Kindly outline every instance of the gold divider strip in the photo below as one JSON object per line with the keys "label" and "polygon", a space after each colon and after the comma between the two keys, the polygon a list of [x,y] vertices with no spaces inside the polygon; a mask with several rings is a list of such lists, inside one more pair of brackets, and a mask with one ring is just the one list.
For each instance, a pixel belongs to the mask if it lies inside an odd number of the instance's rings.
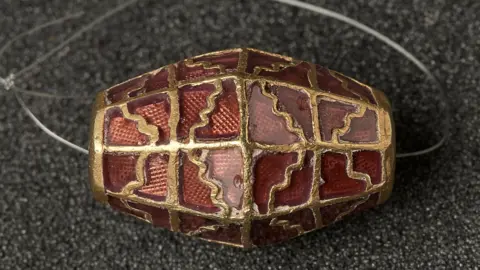
{"label": "gold divider strip", "polygon": [[169,210],[170,223],[171,229],[173,232],[180,232],[180,220],[177,211]]}
{"label": "gold divider strip", "polygon": [[236,80],[237,86],[236,90],[239,104],[241,121],[239,138],[240,140],[244,162],[243,167],[243,181],[244,195],[242,208],[243,212],[243,221],[241,235],[241,241],[244,248],[252,247],[251,236],[250,237],[253,214],[253,203],[254,205],[252,190],[252,154],[252,149],[248,147],[247,142],[248,124],[249,120],[247,92],[246,87],[246,81],[243,79]]}
{"label": "gold divider strip", "polygon": [[248,63],[248,50],[244,48],[242,48],[239,54],[239,58],[237,68],[237,72],[241,72],[242,73],[246,72]]}
{"label": "gold divider strip", "polygon": [[[323,182],[321,175],[322,171],[321,170],[321,164],[322,152],[321,150],[319,151],[315,151],[314,154],[314,168],[312,188],[310,196],[309,204],[311,204],[318,203],[320,200],[319,191],[320,185],[324,183]],[[315,219],[316,227],[317,229],[323,227],[323,220],[321,215],[320,208],[319,206],[316,206],[311,209]]]}

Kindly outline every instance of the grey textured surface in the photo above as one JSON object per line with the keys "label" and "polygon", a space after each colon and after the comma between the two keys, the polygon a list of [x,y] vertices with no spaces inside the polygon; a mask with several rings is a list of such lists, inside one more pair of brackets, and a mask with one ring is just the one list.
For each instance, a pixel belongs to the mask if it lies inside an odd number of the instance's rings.
{"label": "grey textured surface", "polygon": [[[159,229],[114,212],[94,202],[87,187],[87,157],[57,143],[39,131],[19,108],[13,97],[0,91],[0,269],[336,269],[478,269],[480,262],[480,37],[480,3],[476,0],[447,1],[443,0],[374,0],[348,1],[318,0],[313,2],[351,16],[390,36],[427,63],[446,84],[452,108],[452,137],[442,149],[424,157],[398,160],[395,188],[391,199],[384,205],[321,230],[280,245],[247,251],[207,243]],[[337,22],[286,6],[263,1],[160,1],[141,1],[100,25],[63,51],[17,82],[18,86],[45,92],[86,97],[73,100],[26,99],[33,111],[52,129],[76,143],[86,146],[91,103],[95,92],[138,74],[186,57],[218,49],[247,46],[285,54],[329,66],[384,90],[394,102],[400,151],[416,149],[438,140],[439,117],[436,104],[436,91],[415,67],[391,50],[358,31]],[[37,24],[79,10],[88,11],[83,18],[50,28],[16,43],[0,61],[0,75],[4,76],[27,64],[94,17],[120,2],[115,0],[35,1],[3,0],[0,4],[0,43]]]}

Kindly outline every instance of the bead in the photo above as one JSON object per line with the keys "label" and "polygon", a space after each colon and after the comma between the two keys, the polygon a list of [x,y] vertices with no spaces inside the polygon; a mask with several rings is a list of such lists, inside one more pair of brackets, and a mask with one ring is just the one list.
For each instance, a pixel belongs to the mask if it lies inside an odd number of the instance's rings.
{"label": "bead", "polygon": [[142,75],[99,93],[94,110],[90,151],[91,186],[96,199],[109,204],[116,209],[161,227],[211,241],[242,247],[251,247],[280,242],[323,227],[353,213],[382,203],[389,197],[393,183],[395,146],[390,106],[383,93],[337,72],[306,62],[253,49],[233,49],[193,57]]}

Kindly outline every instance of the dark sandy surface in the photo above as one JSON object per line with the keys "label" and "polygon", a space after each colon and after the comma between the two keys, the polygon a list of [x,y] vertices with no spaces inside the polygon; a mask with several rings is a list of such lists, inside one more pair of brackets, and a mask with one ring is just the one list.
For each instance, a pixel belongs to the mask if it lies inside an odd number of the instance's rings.
{"label": "dark sandy surface", "polygon": [[[427,156],[398,160],[395,188],[392,197],[385,205],[281,245],[246,251],[207,243],[158,229],[113,211],[94,202],[87,187],[87,157],[57,143],[39,130],[20,109],[14,98],[0,89],[0,236],[0,269],[336,269],[478,269],[480,262],[480,20],[480,5],[477,0],[445,1],[370,0],[354,1],[318,0],[310,1],[351,16],[377,29],[403,45],[428,65],[445,83],[452,108],[452,136],[443,148]],[[439,140],[440,118],[436,98],[438,92],[415,67],[396,53],[367,36],[341,23],[289,7],[262,0],[251,1],[175,0],[161,1],[143,0],[96,27],[60,53],[16,82],[19,87],[51,93],[79,96],[74,100],[54,100],[35,97],[26,99],[34,112],[46,125],[66,138],[83,146],[87,145],[90,108],[95,92],[131,77],[186,57],[220,49],[247,46],[285,54],[329,66],[385,91],[394,103],[399,150],[404,151],[420,148]],[[75,11],[87,11],[83,18],[50,28],[16,43],[0,61],[0,75],[4,76],[26,65],[93,18],[121,0],[32,1],[4,0],[0,2],[0,45],[13,36],[33,26]]]}

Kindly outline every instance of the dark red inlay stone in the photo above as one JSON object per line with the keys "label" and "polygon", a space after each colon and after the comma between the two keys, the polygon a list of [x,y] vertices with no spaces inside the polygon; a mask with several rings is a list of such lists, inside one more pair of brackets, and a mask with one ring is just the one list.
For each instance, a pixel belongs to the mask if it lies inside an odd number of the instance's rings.
{"label": "dark red inlay stone", "polygon": [[348,115],[356,112],[357,108],[353,105],[339,102],[320,99],[318,99],[318,113],[320,129],[321,139],[324,141],[332,141],[332,134],[333,130],[344,127],[345,125],[345,120]]}
{"label": "dark red inlay stone", "polygon": [[275,115],[272,110],[273,106],[273,100],[262,94],[260,86],[257,84],[253,84],[247,88],[249,92],[248,106],[250,114],[249,117],[249,125],[248,127],[250,140],[265,144],[272,144],[276,145],[281,144],[291,144],[299,141],[298,136],[288,130],[287,127],[286,119],[280,116]]}
{"label": "dark red inlay stone", "polygon": [[191,233],[196,231],[200,229],[201,227],[206,226],[216,225],[220,224],[217,221],[208,219],[198,216],[196,216],[185,213],[178,212],[179,221],[180,227],[180,231],[184,233]]}
{"label": "dark red inlay stone", "polygon": [[197,63],[202,61],[203,62],[207,62],[211,64],[212,65],[222,65],[225,69],[226,71],[231,72],[236,70],[238,65],[240,51],[236,51],[234,52],[230,52],[212,55],[206,55],[194,58],[194,62]]}
{"label": "dark red inlay stone", "polygon": [[377,104],[372,92],[368,87],[359,83],[344,75],[340,73],[336,73],[336,77],[337,76],[341,78],[347,82],[347,86],[349,90],[355,93],[372,104]]}
{"label": "dark red inlay stone", "polygon": [[364,173],[370,176],[372,184],[377,184],[381,183],[382,179],[382,160],[381,153],[377,151],[358,151],[353,153],[353,171]]}
{"label": "dark red inlay stone", "polygon": [[254,201],[257,205],[260,213],[266,213],[268,209],[269,196],[271,188],[275,185],[283,182],[285,178],[285,172],[287,167],[297,161],[297,153],[266,153],[255,159],[253,170],[254,179],[253,182],[253,193]]}
{"label": "dark red inlay stone", "polygon": [[209,116],[209,121],[207,126],[196,129],[195,136],[201,140],[212,140],[233,139],[239,136],[240,132],[240,115],[238,99],[236,92],[236,85],[234,80],[227,80],[222,82],[223,88],[223,92],[216,99],[216,106],[212,113]]}
{"label": "dark red inlay stone", "polygon": [[[183,80],[187,80],[202,77],[206,77],[218,74],[220,74],[220,68],[206,68],[201,65],[188,65],[186,61],[182,61],[177,64],[177,78],[179,81]],[[203,61],[207,62],[209,66],[223,65],[225,71],[230,72],[236,70],[238,63],[239,56],[239,52],[232,52],[230,53],[222,53],[218,55],[208,55],[194,58],[192,63],[197,64]]]}
{"label": "dark red inlay stone", "polygon": [[366,190],[366,182],[364,181],[350,178],[347,174],[347,156],[344,154],[331,152],[322,153],[321,164],[321,176],[324,183],[320,185],[319,189],[320,199],[328,199],[356,195]]}
{"label": "dark red inlay stone", "polygon": [[135,192],[138,196],[149,198],[158,201],[164,201],[167,195],[168,168],[169,156],[165,154],[151,154],[147,159],[145,163],[145,184]]}
{"label": "dark red inlay stone", "polygon": [[361,197],[360,199],[356,199],[349,201],[330,205],[320,208],[320,212],[322,217],[322,221],[324,225],[328,225],[333,223],[341,219],[340,215],[345,214],[350,211],[353,207],[361,201],[363,200]]}
{"label": "dark red inlay stone", "polygon": [[359,203],[365,199],[361,198],[326,206],[320,208],[320,212],[322,217],[322,221],[324,225],[328,225],[340,220],[345,216],[349,216],[355,213],[361,212],[367,209],[372,208],[377,205],[378,199],[378,192],[370,195],[368,199],[364,203]]}
{"label": "dark red inlay stone", "polygon": [[300,233],[296,228],[290,226],[300,225],[304,232],[307,232],[315,229],[315,219],[311,210],[307,208],[294,212],[290,214],[277,217],[277,221],[285,220],[290,223],[285,227],[281,225],[273,225],[271,219],[261,220],[253,220],[251,230],[251,239],[253,244],[258,246],[276,243],[298,236]]}
{"label": "dark red inlay stone", "polygon": [[245,70],[249,73],[253,73],[255,72],[255,68],[272,68],[273,64],[280,63],[284,64],[288,64],[290,62],[280,57],[252,51],[248,51],[248,59],[247,70]]}
{"label": "dark red inlay stone", "polygon": [[158,71],[149,78],[145,84],[145,92],[147,92],[168,88],[169,86],[169,80],[168,82],[169,72],[168,67],[166,67]]}
{"label": "dark red inlay stone", "polygon": [[125,99],[129,97],[129,92],[135,93],[144,87],[146,82],[149,78],[149,74],[145,74],[140,76],[119,84],[111,88],[106,91],[107,104],[114,103]]}
{"label": "dark red inlay stone", "polygon": [[187,141],[188,143],[188,138],[191,127],[196,123],[201,122],[200,112],[207,107],[207,100],[210,94],[215,90],[215,86],[212,84],[202,84],[197,86],[189,85],[185,86],[179,89],[180,120],[178,124],[178,137],[180,141]]}
{"label": "dark red inlay stone", "polygon": [[374,193],[369,196],[369,198],[365,202],[357,206],[353,212],[351,213],[356,213],[361,212],[368,209],[375,207],[378,203],[379,197],[379,193]]}
{"label": "dark red inlay stone", "polygon": [[[221,224],[214,220],[207,219],[202,217],[190,215],[185,213],[179,213],[180,227],[180,231],[184,233],[190,233],[197,232],[193,235],[205,239],[217,241],[241,244],[241,226],[236,224]],[[205,230],[201,233],[199,230],[207,226],[215,226],[215,230]]]}
{"label": "dark red inlay stone", "polygon": [[105,154],[104,154],[103,161],[104,187],[108,190],[112,192],[120,192],[126,184],[132,181],[136,181],[136,177],[135,170],[138,156],[134,155]]}
{"label": "dark red inlay stone", "polygon": [[357,94],[350,91],[343,86],[341,81],[332,75],[328,69],[318,65],[316,66],[317,76],[317,80],[319,89],[334,94],[358,100],[361,99]]}
{"label": "dark red inlay stone", "polygon": [[170,102],[167,94],[159,94],[139,99],[128,103],[128,108],[131,113],[137,114],[141,116],[146,120],[147,124],[154,125],[158,127],[159,135],[159,139],[157,143],[161,144],[165,144],[169,142],[170,132],[169,124],[170,112]]}
{"label": "dark red inlay stone", "polygon": [[243,243],[241,241],[241,226],[236,224],[229,224],[218,228],[217,230],[213,231],[209,231],[199,234],[198,236],[204,239],[232,243],[239,244]]}
{"label": "dark red inlay stone", "polygon": [[128,208],[121,200],[115,197],[109,196],[108,197],[108,202],[111,207],[116,210],[127,214],[135,216],[140,218],[144,218],[144,215],[139,214],[139,212]]}
{"label": "dark red inlay stone", "polygon": [[309,96],[304,92],[291,89],[286,87],[279,86],[275,86],[270,88],[272,91],[272,93],[278,97],[278,106],[280,111],[289,113],[293,119],[296,125],[296,127],[300,127],[303,131],[306,138],[311,141],[313,140],[313,133],[312,118],[310,100]]}
{"label": "dark red inlay stone", "polygon": [[181,153],[180,156],[181,163],[179,175],[180,188],[179,195],[180,203],[186,207],[196,210],[210,213],[218,211],[219,209],[213,205],[211,198],[211,189],[204,183],[200,180],[199,175],[199,167],[191,161],[185,153]]}
{"label": "dark red inlay stone", "polygon": [[131,207],[147,213],[151,216],[153,226],[154,225],[155,226],[171,229],[170,222],[170,215],[168,210],[163,208],[146,205],[132,202],[128,202],[128,203]]}
{"label": "dark red inlay stone", "polygon": [[308,77],[308,74],[311,68],[310,64],[305,62],[301,62],[300,64],[293,66],[284,68],[279,71],[273,72],[275,71],[268,71],[264,70],[260,72],[259,76],[265,76],[272,77],[281,81],[288,82],[297,85],[307,87],[312,87]]}
{"label": "dark red inlay stone", "polygon": [[314,155],[312,151],[307,151],[305,155],[304,162],[301,169],[293,171],[291,176],[290,185],[286,189],[275,192],[275,199],[274,203],[275,207],[284,205],[293,206],[299,205],[307,202],[310,197],[313,180],[313,176],[314,164],[313,157]]}
{"label": "dark red inlay stone", "polygon": [[378,141],[377,126],[377,116],[374,110],[367,109],[363,117],[357,117],[352,119],[350,124],[350,128],[348,132],[344,135],[340,137],[341,140],[350,142],[359,143],[372,143]]}
{"label": "dark red inlay stone", "polygon": [[223,192],[223,200],[231,207],[241,209],[244,189],[243,184],[243,156],[240,148],[230,148],[228,149],[209,150],[205,162],[207,166],[207,174],[209,179],[214,179],[221,183],[221,188]]}
{"label": "dark red inlay stone", "polygon": [[117,198],[108,195],[108,201],[111,207],[116,210],[145,220],[150,216],[153,224],[155,226],[171,229],[170,223],[170,219],[168,210],[151,206],[140,204],[134,202],[128,201],[123,201]]}
{"label": "dark red inlay stone", "polygon": [[137,127],[137,123],[135,121],[127,119],[123,117],[121,112],[117,109],[112,109],[107,112],[105,119],[105,143],[108,145],[131,146],[145,145],[148,144],[149,140],[148,136],[140,132]]}

